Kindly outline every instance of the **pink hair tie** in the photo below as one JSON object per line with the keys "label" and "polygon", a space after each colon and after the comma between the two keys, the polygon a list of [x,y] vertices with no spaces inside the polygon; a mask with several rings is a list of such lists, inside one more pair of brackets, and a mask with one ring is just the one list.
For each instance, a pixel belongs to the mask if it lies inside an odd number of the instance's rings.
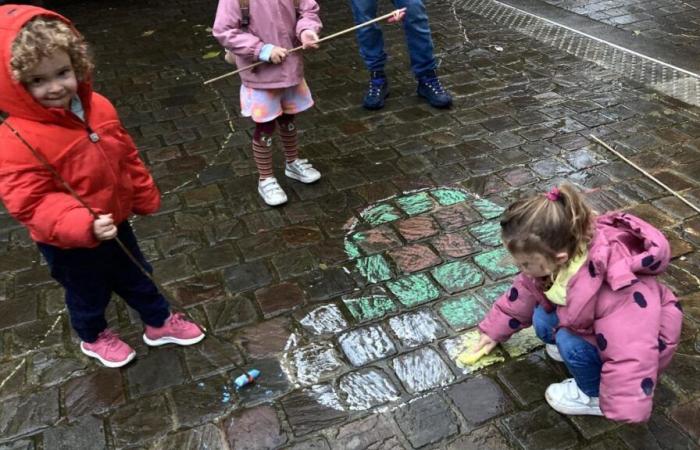
{"label": "pink hair tie", "polygon": [[550,191],[546,194],[547,199],[554,202],[558,201],[560,198],[560,192],[558,188],[556,187],[552,187]]}

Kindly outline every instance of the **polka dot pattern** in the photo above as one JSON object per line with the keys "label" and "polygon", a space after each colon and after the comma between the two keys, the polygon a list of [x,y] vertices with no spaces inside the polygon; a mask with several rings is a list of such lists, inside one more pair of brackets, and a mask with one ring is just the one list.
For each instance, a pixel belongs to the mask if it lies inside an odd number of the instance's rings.
{"label": "polka dot pattern", "polygon": [[643,294],[642,293],[637,291],[633,293],[634,302],[642,308],[646,308],[647,306],[647,302]]}
{"label": "polka dot pattern", "polygon": [[510,291],[508,296],[508,300],[512,302],[518,299],[519,295],[517,288],[513,287],[512,287]]}
{"label": "polka dot pattern", "polygon": [[598,333],[597,335],[596,333],[596,340],[598,348],[602,351],[606,349],[608,344],[606,339],[602,333]]}
{"label": "polka dot pattern", "polygon": [[594,263],[592,262],[594,261],[589,261],[588,268],[589,273],[592,278],[594,278],[597,276]]}
{"label": "polka dot pattern", "polygon": [[641,387],[645,395],[649,396],[653,395],[654,383],[652,379],[647,377],[643,379],[641,383]]}
{"label": "polka dot pattern", "polygon": [[519,328],[521,326],[521,322],[519,320],[512,318],[509,321],[509,326],[510,328],[515,330]]}

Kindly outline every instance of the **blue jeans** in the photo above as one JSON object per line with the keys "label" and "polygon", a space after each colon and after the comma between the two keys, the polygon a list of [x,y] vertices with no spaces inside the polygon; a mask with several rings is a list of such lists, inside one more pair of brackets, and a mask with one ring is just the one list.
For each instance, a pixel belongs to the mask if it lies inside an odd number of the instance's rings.
{"label": "blue jeans", "polygon": [[[39,250],[45,258],[51,270],[51,275],[66,289],[65,298],[72,326],[82,341],[92,343],[107,326],[105,312],[113,292],[119,295],[133,308],[138,312],[143,322],[151,326],[161,327],[169,315],[169,305],[151,280],[143,274],[118,245],[115,240],[107,240],[92,248],[63,249],[50,245],[38,243]],[[137,242],[129,223],[126,221],[118,226],[118,237],[142,265],[151,273],[152,268],[146,261],[138,246]]]}
{"label": "blue jeans", "polygon": [[[436,69],[436,64],[433,54],[433,44],[426,10],[423,0],[391,0],[396,8],[407,7],[406,15],[403,21],[404,30],[410,57],[411,69],[415,76],[419,77],[425,73]],[[376,23],[357,30],[357,37],[361,55],[369,71],[383,71],[387,58],[384,48],[384,43],[381,29]],[[350,0],[355,23],[359,24],[377,17],[377,0]]]}
{"label": "blue jeans", "polygon": [[547,313],[542,307],[536,306],[533,316],[533,326],[537,336],[547,344],[556,344],[567,368],[574,378],[579,388],[590,397],[598,397],[602,366],[602,362],[595,346],[589,343],[584,339],[565,328],[558,329],[555,336],[555,329],[558,324],[557,312]]}

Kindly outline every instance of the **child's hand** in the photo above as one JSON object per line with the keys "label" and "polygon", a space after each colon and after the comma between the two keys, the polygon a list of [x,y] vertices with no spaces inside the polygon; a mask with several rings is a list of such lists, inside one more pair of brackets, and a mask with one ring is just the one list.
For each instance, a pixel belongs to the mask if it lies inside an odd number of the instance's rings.
{"label": "child's hand", "polygon": [[480,352],[483,348],[484,354],[488,354],[499,344],[493,340],[487,335],[482,332],[479,342],[471,349],[471,354],[475,354]]}
{"label": "child's hand", "polygon": [[283,62],[286,58],[288,54],[288,50],[281,47],[279,47],[275,46],[272,50],[270,56],[270,61],[274,64],[279,64]]}
{"label": "child's hand", "polygon": [[235,63],[235,58],[234,54],[227,50],[225,52],[224,60],[228,63],[234,65]]}
{"label": "child's hand", "polygon": [[106,214],[104,215],[99,215],[98,219],[93,222],[93,232],[97,239],[101,241],[112,239],[117,236],[117,228],[114,223],[112,216],[112,214]]}
{"label": "child's hand", "polygon": [[403,8],[401,9],[396,11],[387,21],[389,23],[397,23],[403,20],[406,14],[405,10],[407,9]]}
{"label": "child's hand", "polygon": [[317,49],[320,47],[317,43],[319,39],[318,35],[314,31],[307,29],[302,32],[300,38],[304,49]]}

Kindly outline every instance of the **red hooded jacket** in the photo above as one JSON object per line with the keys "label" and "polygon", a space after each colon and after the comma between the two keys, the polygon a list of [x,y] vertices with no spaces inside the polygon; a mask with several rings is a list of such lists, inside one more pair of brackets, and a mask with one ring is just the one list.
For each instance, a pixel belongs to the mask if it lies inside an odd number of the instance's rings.
{"label": "red hooded jacket", "polygon": [[[56,17],[72,26],[68,20],[57,14],[34,6],[6,5],[0,8],[0,110],[8,114],[6,121],[32,146],[37,150],[84,201],[99,214],[111,213],[116,224],[123,222],[131,213],[146,214],[155,212],[160,207],[160,194],[152,178],[138,154],[135,144],[123,127],[112,104],[107,99],[93,91],[89,80],[79,82],[78,91],[85,114],[84,121],[70,111],[59,108],[45,108],[30,95],[23,85],[12,78],[10,68],[12,43],[22,27],[37,15]],[[0,125],[0,196],[9,213],[29,229],[33,240],[63,248],[94,247],[99,244],[92,231],[93,217],[38,160],[6,125]]]}

